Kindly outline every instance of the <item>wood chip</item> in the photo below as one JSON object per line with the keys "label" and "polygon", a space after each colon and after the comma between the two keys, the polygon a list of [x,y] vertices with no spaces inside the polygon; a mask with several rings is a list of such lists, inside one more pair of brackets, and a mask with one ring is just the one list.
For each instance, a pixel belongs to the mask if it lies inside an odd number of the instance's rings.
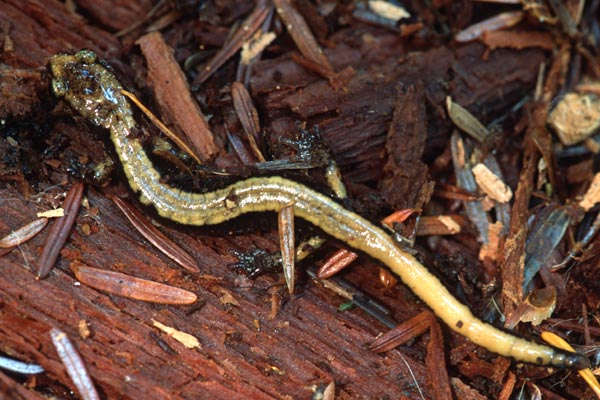
{"label": "wood chip", "polygon": [[490,31],[484,33],[482,36],[482,41],[489,49],[502,48],[510,48],[519,50],[534,47],[541,48],[547,50],[552,50],[555,45],[552,35],[548,32],[528,31]]}
{"label": "wood chip", "polygon": [[511,316],[511,320],[506,321],[505,326],[509,329],[513,329],[518,322],[529,322],[535,326],[539,325],[551,316],[556,306],[557,295],[555,287],[550,286],[545,288],[533,290],[521,305]]}
{"label": "wood chip", "polygon": [[57,209],[49,210],[37,213],[37,217],[40,218],[57,218],[62,217],[65,215],[64,210],[63,208],[59,208]]}
{"label": "wood chip", "polygon": [[595,173],[594,177],[590,186],[585,194],[579,204],[586,212],[590,210],[594,205],[600,201],[600,173]]}
{"label": "wood chip", "polygon": [[448,228],[449,233],[454,234],[460,233],[462,229],[461,228],[460,224],[457,223],[452,217],[448,216],[440,216],[436,218],[447,228]]}
{"label": "wood chip", "polygon": [[524,15],[523,11],[513,11],[509,12],[504,12],[470,26],[456,34],[455,40],[459,42],[465,42],[477,39],[485,32],[495,30],[512,27],[521,21]]}
{"label": "wood chip", "polygon": [[78,322],[78,330],[79,334],[82,339],[87,339],[90,335],[90,330],[88,324],[86,320],[83,319]]}
{"label": "wood chip", "polygon": [[504,225],[499,221],[495,221],[497,222],[489,224],[488,235],[488,242],[482,245],[479,254],[479,260],[484,261],[482,260],[488,259],[492,261],[496,261],[498,259],[499,255],[501,236],[501,234],[504,229]]}
{"label": "wood chip", "polygon": [[496,175],[491,171],[483,163],[479,163],[472,168],[472,171],[479,187],[492,199],[501,203],[505,203],[511,200],[513,194],[511,189]]}
{"label": "wood chip", "polygon": [[431,398],[442,399],[448,399],[452,398],[452,392],[448,372],[446,365],[446,360],[444,348],[444,340],[440,324],[435,317],[431,314],[431,322],[429,329],[430,338],[427,344],[427,352],[425,361],[429,379],[435,383]]}
{"label": "wood chip", "polygon": [[239,303],[231,292],[223,288],[219,288],[219,292],[221,293],[221,297],[219,299],[220,303],[224,305],[228,305],[239,306]]}
{"label": "wood chip", "polygon": [[469,227],[469,221],[464,215],[456,214],[448,214],[450,215],[430,216],[423,216],[419,218],[419,222],[417,226],[417,236],[446,235],[454,235],[462,232]]}
{"label": "wood chip", "polygon": [[172,49],[167,45],[159,32],[154,32],[143,36],[136,42],[140,47],[148,65],[148,82],[164,117],[170,121],[175,131],[188,141],[202,160],[209,160],[219,151],[206,119],[192,95],[185,76],[172,54]]}
{"label": "wood chip", "polygon": [[275,33],[271,32],[263,32],[259,31],[249,40],[243,43],[240,57],[240,61],[242,64],[249,65],[252,60],[255,57],[259,54],[268,46],[274,41],[276,37]]}
{"label": "wood chip", "polygon": [[153,325],[182,344],[188,349],[199,348],[200,350],[201,346],[199,340],[194,336],[185,332],[180,331],[176,329],[163,324],[153,319],[152,320]]}
{"label": "wood chip", "polygon": [[456,395],[456,398],[474,400],[489,400],[488,398],[480,393],[475,389],[466,384],[458,378],[454,377],[450,380],[452,387],[453,391]]}
{"label": "wood chip", "polygon": [[411,14],[404,8],[398,5],[388,1],[376,0],[369,0],[369,8],[377,14],[383,17],[397,22],[402,19],[410,18]]}
{"label": "wood chip", "polygon": [[595,94],[583,94],[571,92],[566,94],[551,111],[548,115],[547,122],[554,130],[563,144],[569,146],[584,140],[594,133],[600,125],[600,100]]}

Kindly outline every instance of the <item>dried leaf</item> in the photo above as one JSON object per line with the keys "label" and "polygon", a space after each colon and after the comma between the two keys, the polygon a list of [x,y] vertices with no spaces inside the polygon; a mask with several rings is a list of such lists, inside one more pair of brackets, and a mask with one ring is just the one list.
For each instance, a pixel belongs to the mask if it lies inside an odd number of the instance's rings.
{"label": "dried leaf", "polygon": [[379,337],[369,345],[370,350],[379,353],[387,351],[404,344],[427,331],[435,318],[430,311],[423,311],[411,319],[400,324]]}
{"label": "dried leaf", "polygon": [[269,13],[269,8],[264,2],[260,2],[253,11],[232,36],[231,38],[217,54],[205,65],[202,68],[194,82],[192,90],[195,90],[207,79],[222,65],[238,51],[243,45],[259,28]]}
{"label": "dried leaf", "polygon": [[328,258],[328,259],[319,269],[317,275],[319,279],[326,279],[334,275],[346,267],[359,257],[357,254],[349,250],[345,249],[339,249],[335,254]]}
{"label": "dried leaf", "polygon": [[167,256],[184,268],[189,271],[195,273],[201,271],[193,257],[161,232],[141,213],[134,207],[125,201],[115,196],[110,197],[127,218],[138,231],[145,238]]}
{"label": "dried leaf", "polygon": [[34,374],[38,374],[44,372],[44,369],[40,365],[27,363],[12,359],[4,356],[0,356],[0,368],[9,371],[21,374],[27,374],[25,375]]}
{"label": "dried leaf", "polygon": [[99,400],[98,394],[81,357],[68,337],[66,333],[56,328],[50,330],[52,341],[61,360],[65,366],[67,372],[73,381],[81,396],[85,400]]}
{"label": "dried leaf", "polygon": [[333,68],[326,57],[301,14],[295,9],[290,0],[273,0],[277,13],[284,22],[287,30],[290,35],[303,56],[322,67],[325,70],[333,74]]}
{"label": "dried leaf", "polygon": [[522,286],[525,294],[530,287],[532,280],[549,258],[562,239],[571,220],[569,215],[564,207],[558,207],[550,205],[538,212],[537,217],[532,226],[526,240],[525,257],[525,264],[523,274],[523,281]]}
{"label": "dried leaf", "polygon": [[55,221],[50,231],[38,262],[37,273],[37,278],[43,278],[47,276],[50,270],[54,265],[69,235],[74,224],[80,206],[84,188],[83,183],[79,182],[73,185],[69,191],[64,201],[65,216],[60,218]]}
{"label": "dried leaf", "polygon": [[260,127],[258,113],[245,86],[238,82],[234,82],[231,90],[234,108],[246,135],[251,148],[254,154],[261,163],[266,161],[257,144],[257,139],[259,136]]}
{"label": "dried leaf", "polygon": [[14,231],[0,239],[0,248],[8,248],[12,247],[17,246],[27,241],[39,233],[46,226],[48,222],[48,218],[40,218],[29,223]]}
{"label": "dried leaf", "polygon": [[484,143],[486,139],[490,134],[487,128],[467,110],[457,103],[453,102],[451,98],[447,96],[446,101],[447,111],[450,118],[457,127],[481,143]]}
{"label": "dried leaf", "polygon": [[187,290],[149,280],[138,278],[118,272],[104,270],[83,265],[79,263],[72,263],[71,268],[74,272],[77,279],[84,284],[99,290],[118,295],[138,300],[156,303],[181,305],[194,303],[197,299],[196,294]]}
{"label": "dried leaf", "polygon": [[[575,352],[572,346],[567,342],[557,335],[551,332],[541,332],[541,338],[548,343],[554,346],[568,351]],[[585,380],[594,392],[599,399],[600,397],[600,385],[589,367],[578,371],[579,375]]]}
{"label": "dried leaf", "polygon": [[455,40],[458,42],[467,42],[476,39],[481,36],[484,32],[506,28],[514,26],[521,21],[524,15],[522,11],[511,11],[509,12],[504,12],[470,26],[455,35]]}
{"label": "dried leaf", "polygon": [[278,214],[278,228],[280,244],[280,249],[282,257],[282,262],[284,275],[288,289],[288,290],[291,295],[294,291],[295,279],[295,252],[294,248],[295,244],[294,218],[293,209],[293,204],[289,204],[281,209]]}

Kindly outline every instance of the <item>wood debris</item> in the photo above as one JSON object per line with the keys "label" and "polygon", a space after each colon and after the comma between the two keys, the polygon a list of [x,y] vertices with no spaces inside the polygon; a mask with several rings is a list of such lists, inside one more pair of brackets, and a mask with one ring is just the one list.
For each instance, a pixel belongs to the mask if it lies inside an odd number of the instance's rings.
{"label": "wood debris", "polygon": [[172,327],[163,324],[153,319],[152,320],[153,325],[182,344],[188,349],[199,348],[200,350],[201,346],[197,338],[190,334],[176,329]]}
{"label": "wood debris", "polygon": [[589,211],[592,207],[600,201],[600,173],[596,173],[594,176],[589,188],[580,201],[579,204],[585,211]]}
{"label": "wood debris", "polygon": [[470,26],[456,34],[454,39],[460,42],[464,42],[476,39],[487,32],[511,27],[519,23],[522,19],[524,15],[522,11],[512,11],[508,12],[504,12]]}
{"label": "wood debris", "polygon": [[560,139],[562,143],[568,146],[576,144],[589,137],[600,125],[600,101],[595,94],[583,94],[571,92],[566,94],[562,98],[551,111],[548,116],[548,123],[554,130]]}
{"label": "wood debris", "polygon": [[506,203],[512,199],[512,190],[496,175],[491,171],[483,163],[477,163],[472,169],[476,181],[479,187],[492,199],[501,203]]}
{"label": "wood debris", "polygon": [[[142,37],[137,41],[146,59],[148,66],[148,82],[153,91],[165,119],[171,122],[176,131],[190,143],[202,160],[210,160],[217,151],[213,135],[204,115],[192,97],[188,83],[182,71],[173,56],[169,47],[164,41],[159,32],[153,32]],[[174,97],[173,93],[178,93]]]}

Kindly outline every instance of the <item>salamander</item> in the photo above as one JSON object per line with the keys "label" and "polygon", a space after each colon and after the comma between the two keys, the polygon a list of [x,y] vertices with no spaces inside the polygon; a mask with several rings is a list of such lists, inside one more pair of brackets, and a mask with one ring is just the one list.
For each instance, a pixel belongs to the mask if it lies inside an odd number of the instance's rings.
{"label": "salamander", "polygon": [[176,188],[162,182],[160,174],[155,168],[135,133],[137,124],[128,100],[121,92],[122,86],[111,70],[101,63],[93,51],[83,50],[73,54],[57,54],[50,58],[51,87],[54,94],[68,103],[75,111],[95,125],[107,129],[131,189],[138,194],[141,203],[154,207],[160,216],[182,224],[197,226],[219,224],[250,212],[277,212],[291,204],[295,215],[317,226],[327,234],[368,255],[387,266],[452,329],[492,352],[528,363],[580,369],[589,366],[589,360],[583,355],[535,343],[499,329],[476,318],[465,304],[460,303],[434,275],[413,256],[400,248],[392,237],[381,228],[342,206],[332,199],[300,183],[278,176],[248,178],[211,192],[195,193]]}

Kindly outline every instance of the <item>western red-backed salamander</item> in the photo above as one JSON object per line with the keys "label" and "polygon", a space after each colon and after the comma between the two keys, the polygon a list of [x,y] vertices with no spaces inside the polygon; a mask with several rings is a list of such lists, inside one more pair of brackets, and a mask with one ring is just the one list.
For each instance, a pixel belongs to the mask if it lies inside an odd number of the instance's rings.
{"label": "western red-backed salamander", "polygon": [[193,193],[174,188],[163,182],[134,133],[136,125],[129,102],[121,92],[122,86],[113,74],[99,62],[94,52],[83,50],[73,55],[59,54],[52,57],[49,62],[52,79],[52,90],[57,97],[62,98],[76,111],[95,125],[108,129],[128,181],[133,191],[140,194],[140,202],[153,206],[162,217],[184,224],[201,226],[220,223],[250,212],[278,211],[292,203],[294,215],[303,218],[353,248],[362,251],[386,265],[452,329],[480,345],[495,353],[529,363],[581,369],[589,365],[588,359],[582,355],[535,343],[500,330],[476,318],[467,307],[454,298],[436,277],[414,257],[401,249],[386,232],[359,215],[346,209],[328,197],[301,184],[281,177],[258,177],[242,180],[223,189],[207,193]]}

